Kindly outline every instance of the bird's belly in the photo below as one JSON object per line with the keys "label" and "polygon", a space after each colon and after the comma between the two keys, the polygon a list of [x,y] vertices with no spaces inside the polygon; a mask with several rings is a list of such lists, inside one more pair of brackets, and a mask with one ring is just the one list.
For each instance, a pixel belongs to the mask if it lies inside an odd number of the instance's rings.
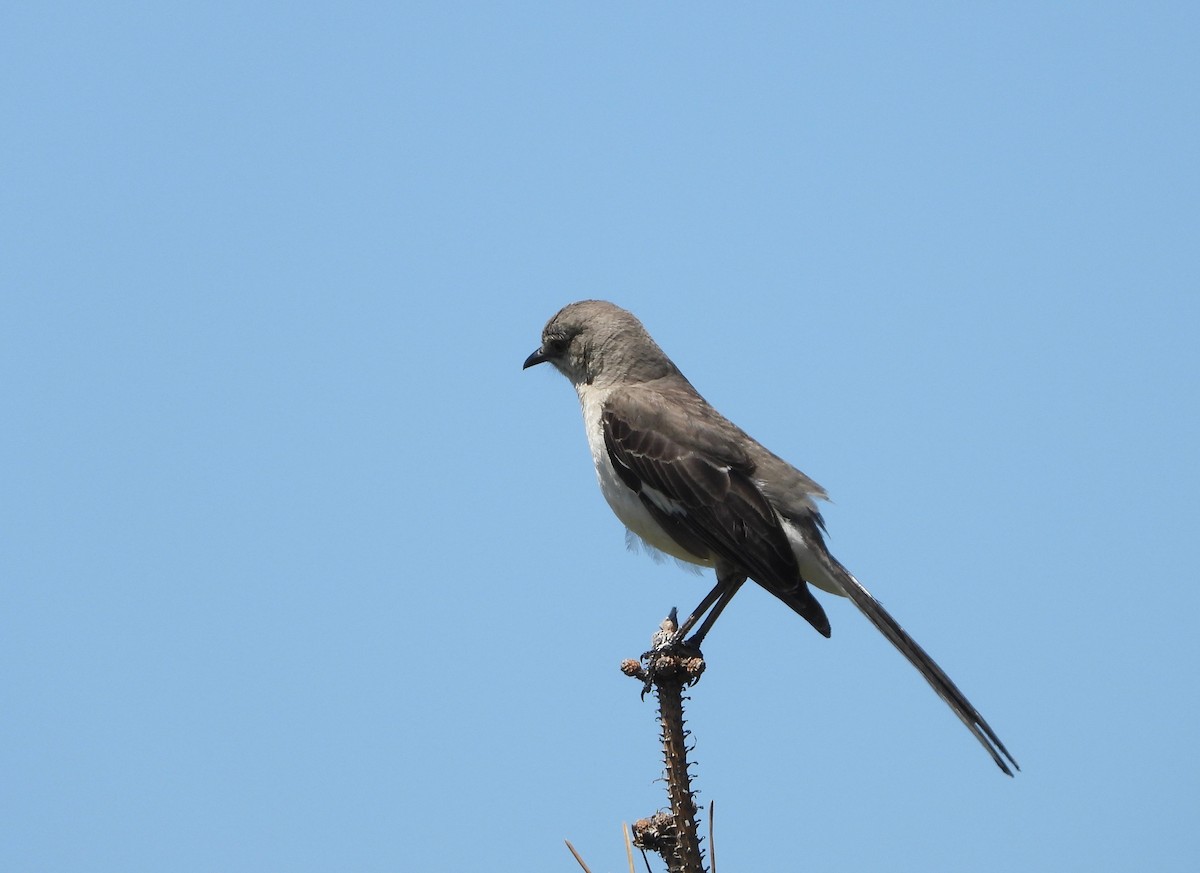
{"label": "bird's belly", "polygon": [[580,395],[589,445],[601,491],[613,512],[626,528],[653,549],[685,562],[712,567],[712,560],[699,557],[685,550],[666,533],[646,507],[639,496],[622,481],[611,464],[604,442],[600,417],[603,395],[598,393],[588,394],[581,390]]}
{"label": "bird's belly", "polygon": [[700,558],[684,549],[664,531],[637,494],[628,488],[617,476],[606,455],[596,463],[597,476],[603,494],[611,509],[625,527],[651,548],[686,562],[703,566],[711,566],[713,561]]}

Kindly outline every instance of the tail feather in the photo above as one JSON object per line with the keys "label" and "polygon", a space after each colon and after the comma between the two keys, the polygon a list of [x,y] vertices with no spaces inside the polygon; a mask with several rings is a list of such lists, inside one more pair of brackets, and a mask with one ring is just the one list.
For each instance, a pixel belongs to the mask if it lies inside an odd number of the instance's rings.
{"label": "tail feather", "polygon": [[858,580],[822,547],[817,550],[825,567],[853,603],[868,619],[906,658],[921,674],[936,692],[950,707],[971,733],[988,752],[999,768],[1010,777],[1013,773],[1008,764],[1019,771],[1020,767],[993,730],[955,684],[926,651],[911,637]]}

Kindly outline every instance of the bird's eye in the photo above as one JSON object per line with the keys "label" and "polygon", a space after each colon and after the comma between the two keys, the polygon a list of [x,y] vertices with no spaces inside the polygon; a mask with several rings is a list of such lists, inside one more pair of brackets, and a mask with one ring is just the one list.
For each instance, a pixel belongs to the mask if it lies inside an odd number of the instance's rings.
{"label": "bird's eye", "polygon": [[562,335],[547,337],[544,344],[546,353],[550,355],[555,356],[562,354],[568,346],[569,341],[567,337]]}

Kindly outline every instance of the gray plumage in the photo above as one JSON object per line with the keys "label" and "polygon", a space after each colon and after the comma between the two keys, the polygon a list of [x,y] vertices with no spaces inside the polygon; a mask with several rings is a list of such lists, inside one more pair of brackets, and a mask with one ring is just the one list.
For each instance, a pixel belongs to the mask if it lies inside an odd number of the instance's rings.
{"label": "gray plumage", "polygon": [[985,720],[937,664],[853,576],[829,552],[823,538],[824,523],[815,503],[828,495],[817,483],[758,443],[708,404],[630,313],[608,302],[589,300],[567,305],[546,324],[540,347],[525,360],[525,368],[548,361],[573,382],[582,404],[587,434],[602,492],[621,522],[651,546],[685,561],[715,568],[718,584],[689,622],[713,607],[697,635],[702,637],[747,577],[780,599],[828,638],[830,623],[808,585],[849,598],[872,623],[910,661],[1008,775],[1017,764]]}

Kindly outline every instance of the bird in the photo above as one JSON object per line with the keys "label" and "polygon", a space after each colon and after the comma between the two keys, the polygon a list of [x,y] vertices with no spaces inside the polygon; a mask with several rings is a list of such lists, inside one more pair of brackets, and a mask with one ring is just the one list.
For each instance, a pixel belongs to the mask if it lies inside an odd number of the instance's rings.
{"label": "bird", "polygon": [[688,643],[698,646],[726,606],[747,580],[752,580],[797,613],[825,638],[832,634],[827,614],[809,586],[849,599],[870,622],[914,666],[1007,776],[1020,768],[992,728],[938,664],[831,553],[825,542],[825,524],[817,504],[829,497],[820,485],[755,440],[709,405],[631,312],[604,300],[582,300],[563,307],[544,326],[539,347],[524,360],[523,370],[548,362],[572,383],[580,401],[587,439],[602,495],[625,528],[649,547],[686,563],[714,569],[717,583],[679,628],[678,640],[699,623]]}

